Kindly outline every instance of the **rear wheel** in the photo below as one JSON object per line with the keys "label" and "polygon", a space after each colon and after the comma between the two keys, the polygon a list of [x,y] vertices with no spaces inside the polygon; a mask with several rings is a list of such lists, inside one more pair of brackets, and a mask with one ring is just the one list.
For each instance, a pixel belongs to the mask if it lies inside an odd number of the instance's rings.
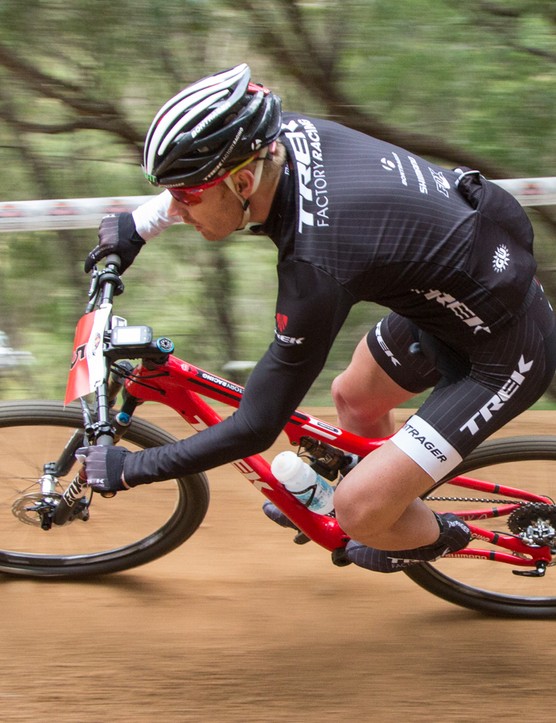
{"label": "rear wheel", "polygon": [[[513,574],[512,570],[521,571],[529,569],[481,559],[466,559],[454,557],[442,559],[434,563],[425,563],[409,568],[405,572],[415,582],[433,594],[458,605],[499,616],[556,618],[556,570],[549,566],[544,577],[532,577]],[[556,439],[549,437],[520,437],[490,441],[480,446],[454,471],[453,475],[462,474],[511,486],[556,500]],[[507,504],[509,500],[498,493],[490,494],[477,493],[452,484],[447,480],[430,495],[425,498],[432,508],[441,511],[481,510]],[[509,534],[514,534],[517,520],[523,528],[530,522],[535,526],[556,527],[556,508],[552,505],[530,506],[524,505],[514,517],[503,516],[496,518],[475,520],[479,527]],[[488,543],[473,539],[469,548],[490,549]]]}
{"label": "rear wheel", "polygon": [[[193,474],[171,481],[141,486],[107,500],[94,492],[83,517],[62,526],[53,525],[49,530],[41,529],[40,515],[36,512],[43,497],[39,483],[45,463],[57,460],[75,430],[84,430],[80,406],[64,406],[56,402],[27,401],[0,404],[0,572],[39,577],[68,577],[103,574],[123,570],[149,562],[167,553],[187,540],[199,528],[208,508],[210,494],[205,474]],[[151,423],[135,418],[122,445],[132,451],[173,442],[173,437]],[[68,475],[58,480],[56,493],[61,493],[77,473],[77,461]]]}

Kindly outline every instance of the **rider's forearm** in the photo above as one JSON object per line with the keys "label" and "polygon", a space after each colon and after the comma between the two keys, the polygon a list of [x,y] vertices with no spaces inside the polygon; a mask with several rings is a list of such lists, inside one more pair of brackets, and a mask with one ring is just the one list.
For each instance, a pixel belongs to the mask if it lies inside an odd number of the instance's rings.
{"label": "rider's forearm", "polygon": [[[146,449],[140,452],[128,454],[124,460],[123,477],[127,485],[131,487],[141,484],[171,479],[200,472],[264,451],[275,440],[261,437],[249,429],[237,416],[232,416],[216,426],[204,430],[198,434],[171,444]],[[280,429],[272,436],[277,437]]]}
{"label": "rider's forearm", "polygon": [[[326,273],[305,263],[288,262],[281,265],[288,268],[289,276],[282,274],[280,282],[281,291],[277,307],[281,309],[281,318],[287,320],[289,334],[278,334],[249,377],[239,410],[225,421],[180,442],[127,455],[124,464],[124,477],[127,484],[134,486],[143,482],[160,481],[203,471],[265,451],[275,440],[323,367],[330,347],[353,302],[351,294]],[[316,289],[318,293],[306,293],[306,289]]]}
{"label": "rider's forearm", "polygon": [[276,439],[292,413],[303,397],[322,367],[325,355],[320,354],[290,363],[280,356],[288,353],[272,345],[249,378],[240,408],[230,417],[222,422],[191,437],[172,444],[148,449],[127,455],[124,464],[124,477],[127,484],[133,486],[143,483],[163,480],[203,471],[265,451]]}
{"label": "rider's forearm", "polygon": [[170,192],[166,190],[136,208],[132,213],[137,232],[142,239],[146,241],[156,236],[170,226],[180,222],[182,219],[178,216],[171,215],[169,211],[172,198]]}

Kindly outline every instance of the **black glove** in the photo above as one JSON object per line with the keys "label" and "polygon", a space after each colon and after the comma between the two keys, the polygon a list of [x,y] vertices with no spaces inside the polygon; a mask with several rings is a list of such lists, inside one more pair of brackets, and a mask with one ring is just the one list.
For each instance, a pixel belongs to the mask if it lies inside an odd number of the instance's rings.
{"label": "black glove", "polygon": [[102,219],[98,233],[99,243],[87,256],[84,266],[85,272],[89,273],[99,260],[111,254],[117,254],[121,259],[120,273],[123,273],[132,264],[145,242],[137,232],[132,213],[108,214]]}
{"label": "black glove", "polygon": [[122,476],[125,457],[128,453],[127,449],[115,446],[90,446],[79,448],[76,453],[76,459],[84,465],[88,486],[98,492],[116,492],[125,490],[130,488],[122,481]]}

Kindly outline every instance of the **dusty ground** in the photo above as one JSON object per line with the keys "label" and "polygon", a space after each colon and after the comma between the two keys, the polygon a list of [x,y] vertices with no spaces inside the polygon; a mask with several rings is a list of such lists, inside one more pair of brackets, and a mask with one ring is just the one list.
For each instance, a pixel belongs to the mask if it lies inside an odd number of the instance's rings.
{"label": "dusty ground", "polygon": [[[446,603],[417,588],[404,575],[380,576],[355,567],[335,568],[326,552],[310,544],[300,547],[291,543],[292,534],[270,523],[259,510],[262,499],[233,469],[220,469],[210,473],[213,497],[208,516],[193,540],[165,558],[135,570],[88,582],[39,582],[0,576],[2,614],[0,625],[0,721],[105,722],[136,721],[220,723],[317,722],[520,721],[553,719],[556,622],[492,620]],[[551,413],[536,413],[506,432],[555,432],[556,423]],[[179,435],[174,415],[156,419]]]}

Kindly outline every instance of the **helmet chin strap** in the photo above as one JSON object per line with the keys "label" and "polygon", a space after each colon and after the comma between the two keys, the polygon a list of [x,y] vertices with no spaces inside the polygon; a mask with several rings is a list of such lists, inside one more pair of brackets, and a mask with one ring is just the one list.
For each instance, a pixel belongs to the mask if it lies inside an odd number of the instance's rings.
{"label": "helmet chin strap", "polygon": [[[224,182],[240,202],[242,206],[243,214],[242,220],[236,231],[245,229],[250,220],[250,216],[251,212],[249,199],[243,198],[237,190],[231,176],[224,178]],[[257,163],[254,174],[254,180],[251,195],[255,194],[260,184],[263,170],[263,165],[262,161],[267,157],[269,150],[266,146],[260,153],[256,159]]]}

